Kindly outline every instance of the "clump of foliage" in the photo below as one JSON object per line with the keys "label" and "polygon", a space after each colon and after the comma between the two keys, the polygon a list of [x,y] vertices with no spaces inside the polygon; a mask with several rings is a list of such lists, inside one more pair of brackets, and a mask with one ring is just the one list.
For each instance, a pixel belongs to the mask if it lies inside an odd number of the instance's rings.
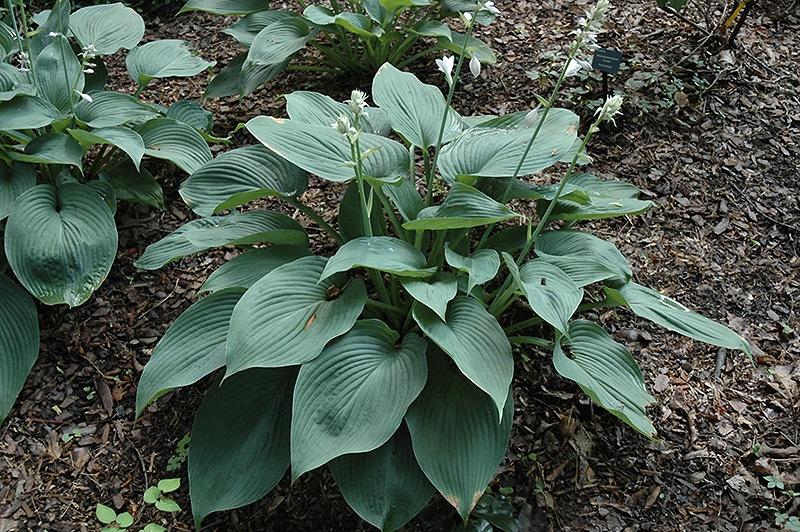
{"label": "clump of foliage", "polygon": [[[179,489],[181,483],[179,478],[173,478],[160,480],[157,485],[148,487],[143,494],[143,500],[146,504],[154,505],[157,510],[170,514],[181,511],[179,505],[165,494],[173,492]],[[128,512],[118,513],[108,506],[98,503],[95,512],[96,517],[105,527],[101,528],[101,532],[124,532],[132,527],[135,521],[134,516]],[[166,532],[166,528],[156,523],[148,523],[140,531],[145,532]]]}
{"label": "clump of foliage", "polygon": [[[146,166],[146,157],[168,160],[190,174],[213,158],[204,137],[211,126],[210,115],[195,102],[182,101],[167,109],[144,101],[138,96],[153,79],[198,74],[213,64],[196,57],[184,41],[166,40],[139,45],[146,28],[137,12],[118,3],[85,7],[72,12],[69,0],[57,0],[52,9],[28,18],[23,0],[7,0],[4,19],[0,20],[0,412],[0,423],[5,418],[37,357],[39,346],[38,317],[32,296],[47,305],[67,304],[71,307],[83,304],[105,279],[116,257],[118,238],[114,217],[118,200],[162,207],[164,193]],[[139,87],[135,96],[105,89],[108,74],[102,57],[127,49],[126,68]]]}
{"label": "clump of foliage", "polygon": [[[247,95],[286,69],[328,72],[344,72],[374,74],[386,61],[401,68],[419,58],[440,50],[463,51],[471,58],[486,65],[496,63],[496,57],[491,47],[468,32],[461,33],[451,28],[450,20],[464,19],[474,7],[474,2],[467,0],[367,0],[300,3],[305,6],[302,13],[269,9],[263,0],[189,0],[180,12],[201,11],[221,15],[237,15],[242,17],[225,31],[247,49],[213,79],[206,92],[207,97]],[[497,10],[490,1],[485,3],[486,8],[477,15],[477,22],[487,25],[494,21]],[[301,53],[310,48],[316,53]],[[294,61],[303,58],[303,63]]]}
{"label": "clump of foliage", "polygon": [[[136,264],[154,270],[176,259],[217,246],[237,245],[248,249],[212,273],[201,290],[210,293],[180,316],[156,347],[142,375],[137,394],[137,415],[161,395],[223,369],[224,375],[211,386],[194,419],[188,463],[192,507],[197,525],[210,513],[240,507],[267,495],[290,467],[293,480],[319,467],[329,467],[347,502],[363,519],[384,530],[396,530],[418,514],[437,490],[464,519],[491,515],[497,500],[476,508],[505,454],[514,415],[513,382],[516,351],[528,346],[550,350],[557,373],[574,382],[596,403],[645,436],[656,435],[645,408],[652,401],[634,357],[599,325],[579,315],[595,309],[625,309],[678,333],[714,345],[749,352],[748,343],[731,330],[634,281],[630,264],[613,244],[577,227],[582,221],[638,214],[652,207],[632,185],[582,172],[588,142],[621,110],[622,96],[609,97],[580,137],[578,115],[553,106],[566,77],[581,70],[581,54],[593,44],[609,2],[600,0],[581,22],[552,93],[538,108],[504,116],[463,117],[450,107],[466,54],[437,61],[450,87],[447,95],[387,63],[379,69],[372,86],[373,108],[359,90],[344,104],[313,92],[295,92],[286,96],[289,119],[259,116],[245,126],[261,144],[226,152],[192,174],[181,186],[182,197],[200,217],[148,247]],[[259,209],[219,214],[266,195],[280,198],[315,221],[339,246],[331,258],[312,254],[304,227],[284,214]],[[300,201],[309,173],[346,187],[335,225]],[[566,163],[562,180],[553,186],[525,178]],[[534,200],[538,222],[519,214],[508,205],[511,200]]]}

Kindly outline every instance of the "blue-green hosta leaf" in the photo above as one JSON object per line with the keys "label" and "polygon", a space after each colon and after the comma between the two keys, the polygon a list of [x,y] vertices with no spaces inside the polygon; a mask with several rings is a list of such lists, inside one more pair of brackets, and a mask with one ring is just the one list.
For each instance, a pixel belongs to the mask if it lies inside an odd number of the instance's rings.
{"label": "blue-green hosta leaf", "polygon": [[383,187],[383,191],[392,201],[405,221],[407,222],[415,219],[424,206],[423,200],[413,181],[407,178],[403,178],[398,183]]}
{"label": "blue-green hosta leaf", "polygon": [[456,371],[449,368],[441,357],[434,357],[431,361],[428,381],[420,397],[412,404],[406,417],[417,462],[430,481],[465,521],[481,497],[493,477],[505,454],[513,419],[513,398],[509,386],[505,391],[501,420],[498,424],[497,404]]}
{"label": "blue-green hosta leaf", "polygon": [[[345,242],[365,236],[367,232],[364,227],[364,223],[361,213],[361,205],[357,182],[353,180],[347,187],[339,205],[339,210],[337,218],[340,233]],[[386,223],[381,211],[381,207],[378,201],[373,201],[370,219],[371,231],[371,235],[382,236],[386,235]],[[365,194],[370,194],[372,189],[368,184],[364,184]]]}
{"label": "blue-green hosta leaf", "polygon": [[62,35],[55,38],[52,43],[45,47],[35,60],[36,81],[38,88],[37,94],[63,113],[70,112],[73,103],[78,97],[74,90],[83,91],[85,80],[80,60],[76,56],[66,38]]}
{"label": "blue-green hosta leaf", "polygon": [[37,57],[44,48],[62,35],[69,35],[69,29],[70,15],[71,5],[69,0],[56,0],[53,4],[52,9],[37,13],[33,18],[34,22],[40,26],[36,31],[29,33],[29,51],[31,59]]}
{"label": "blue-green hosta leaf", "polygon": [[[437,145],[442,118],[447,107],[446,101],[439,88],[422,83],[417,77],[410,73],[400,71],[389,63],[385,63],[378,71],[373,82],[373,99],[389,116],[393,129],[414,145],[426,148]],[[442,142],[447,143],[461,135],[462,126],[460,117],[453,109],[449,107]]]}
{"label": "blue-green hosta leaf", "polygon": [[[287,113],[291,119],[300,122],[320,126],[329,127],[334,124],[339,116],[345,114],[353,123],[355,118],[348,105],[334,100],[328,96],[319,93],[307,91],[295,91],[285,96]],[[368,133],[384,136],[388,136],[391,132],[391,123],[386,112],[380,108],[370,107],[367,111],[367,117],[363,119],[363,129]]]}
{"label": "blue-green hosta leaf", "polygon": [[235,207],[260,198],[273,196],[284,197],[301,195],[307,187],[307,175],[303,170],[274,154],[262,146],[249,146],[224,153],[200,168],[181,184],[180,193],[185,202],[200,216],[209,216],[217,212]]}
{"label": "blue-green hosta leaf", "polygon": [[431,20],[426,20],[416,24],[411,30],[414,33],[421,36],[436,37],[440,37],[448,40],[452,40],[452,31],[448,26],[439,21]]}
{"label": "blue-green hosta leaf", "polygon": [[[634,359],[623,345],[616,342],[599,326],[586,320],[576,320],[569,325],[569,340],[563,338],[555,344],[553,362],[556,369],[561,375],[577,383],[593,401],[616,416],[635,429],[650,438],[654,437],[656,432],[645,411],[645,407],[654,401],[653,397],[646,391],[642,375]],[[563,352],[566,346],[571,356]]]}
{"label": "blue-green hosta leaf", "polygon": [[19,50],[18,43],[19,34],[15,30],[0,20],[0,61],[4,60],[6,57]]}
{"label": "blue-green hosta leaf", "polygon": [[21,283],[36,297],[48,305],[65,303],[72,307],[83,304],[105,279],[115,259],[117,248],[117,232],[112,213],[102,198],[88,186],[68,182],[57,189],[50,185],[37,185],[19,196],[7,222],[5,234],[5,250],[8,261]]}
{"label": "blue-green hosta leaf", "polygon": [[145,169],[137,170],[130,161],[125,160],[120,163],[102,170],[99,176],[100,180],[108,182],[114,190],[117,199],[125,201],[147,205],[157,208],[164,208],[164,196],[162,188],[152,174]]}
{"label": "blue-green hosta leaf", "polygon": [[204,98],[219,98],[236,95],[243,96],[241,89],[241,74],[243,64],[246,58],[246,54],[241,54],[235,58],[227,65],[214,75],[209,82],[204,94]]}
{"label": "blue-green hosta leaf", "polygon": [[368,268],[403,277],[429,277],[437,271],[435,267],[427,268],[425,255],[411,244],[393,237],[381,236],[379,237],[363,237],[352,240],[343,245],[328,262],[321,277],[321,281],[338,273],[347,271],[359,267]]}
{"label": "blue-green hosta leaf", "polygon": [[307,246],[308,240],[303,228],[294,220],[282,214],[265,211],[250,211],[246,212],[200,219],[189,222],[159,241],[149,246],[135,264],[140,269],[155,270],[174,260],[215,247],[229,245],[246,245],[258,243],[271,243],[279,245]]}
{"label": "blue-green hosta leaf", "polygon": [[618,294],[636,315],[649,320],[669,330],[708,344],[742,351],[751,356],[751,350],[747,341],[727,327],[690,310],[676,301],[661,294],[656,291],[633,282],[629,282],[617,290],[606,288],[609,292]]}
{"label": "blue-green hosta leaf", "polygon": [[0,425],[9,412],[28,375],[36,360],[39,350],[39,328],[36,308],[30,296],[16,285],[6,276],[0,273],[0,354]]}
{"label": "blue-green hosta leaf", "polygon": [[140,127],[138,131],[144,141],[146,155],[172,162],[188,173],[192,174],[212,159],[211,151],[202,136],[192,127],[168,118],[158,118],[147,122]]}
{"label": "blue-green hosta leaf", "polygon": [[361,279],[349,280],[342,274],[320,282],[320,276],[328,259],[313,256],[301,258],[273,270],[250,287],[234,311],[227,343],[227,376],[254,367],[279,367],[302,364],[317,357],[329,341],[345,333],[353,327],[367,300],[366,287]]}
{"label": "blue-green hosta leaf", "polygon": [[253,42],[260,31],[271,24],[280,20],[297,16],[293,13],[288,11],[266,11],[266,10],[249,14],[243,17],[222,32],[231,36],[247,48],[251,47]]}
{"label": "blue-green hosta leaf", "polygon": [[445,248],[445,258],[448,264],[458,270],[468,273],[468,284],[467,293],[471,293],[473,288],[478,285],[481,285],[493,279],[498,273],[500,266],[500,259],[498,253],[493,249],[487,249],[479,250],[467,257],[459,254],[454,251],[446,243]]}
{"label": "blue-green hosta leaf", "polygon": [[559,267],[579,286],[584,286],[597,282],[609,279],[619,279],[625,282],[632,276],[632,272],[626,259],[612,243],[601,239],[589,233],[571,230],[546,231],[536,239],[535,248],[538,257]]}
{"label": "blue-green hosta leaf", "polygon": [[508,267],[513,270],[522,291],[531,307],[536,314],[563,334],[568,335],[569,320],[575,312],[583,298],[584,292],[565,272],[556,266],[540,258],[534,259],[526,263],[516,272],[516,265],[510,255],[504,254]]}
{"label": "blue-green hosta leaf", "polygon": [[[96,179],[85,183],[88,187],[95,191],[104,201],[108,207],[113,217],[116,213],[117,205],[117,200],[116,193],[112,186],[107,181]],[[70,174],[69,175],[70,178],[75,177]]]}
{"label": "blue-green hosta leaf", "polygon": [[[569,184],[579,187],[587,196],[587,201],[576,202],[571,198],[560,197],[551,214],[552,220],[587,220],[639,214],[653,207],[653,202],[638,199],[639,189],[628,183],[617,181],[606,181],[589,174],[580,174],[571,178]],[[536,206],[542,213],[547,207],[547,202],[541,202]]]}
{"label": "blue-green hosta leaf", "polygon": [[244,293],[245,289],[233,288],[214,293],[193,304],[172,324],[158,343],[145,367],[138,384],[136,400],[136,417],[140,416],[148,404],[173,389],[190,385],[225,365],[225,344],[233,309]]}
{"label": "blue-green hosta leaf", "polygon": [[440,37],[437,42],[441,48],[449,50],[457,54],[461,54],[466,42],[466,56],[470,58],[476,57],[482,64],[496,64],[497,58],[490,46],[481,40],[473,36],[468,37],[464,34],[452,30],[450,40],[446,37]]}
{"label": "blue-green hosta leaf", "polygon": [[[508,201],[515,199],[552,200],[555,196],[560,184],[558,183],[552,185],[542,186],[516,179],[510,182],[509,179],[491,178],[481,178],[475,186],[484,193],[499,201],[504,198]],[[569,181],[560,194],[560,198],[581,204],[589,204],[589,194],[585,190]]]}
{"label": "blue-green hosta leaf", "polygon": [[277,484],[288,468],[290,456],[289,439],[292,387],[295,371],[289,368],[275,369],[257,369],[237,374],[219,386],[215,385],[209,390],[194,419],[188,458],[188,470],[193,517],[198,530],[203,519],[213,512],[234,509],[259,500]]}
{"label": "blue-green hosta leaf", "polygon": [[456,277],[451,274],[440,272],[427,279],[409,278],[402,278],[401,283],[405,289],[414,299],[435,312],[442,320],[446,319],[447,304],[456,297],[458,286]]}
{"label": "blue-green hosta leaf", "polygon": [[31,95],[36,95],[36,88],[32,83],[32,78],[29,77],[29,73],[25,73],[9,64],[0,61],[0,102],[5,102],[10,100],[16,96],[24,94]]}
{"label": "blue-green hosta leaf", "polygon": [[215,65],[215,62],[209,62],[194,54],[188,43],[181,40],[170,39],[154,41],[138,46],[129,52],[126,58],[126,67],[131,78],[141,87],[145,86],[152,80],[157,78],[186,77],[194,76]]}
{"label": "blue-green hosta leaf", "polygon": [[279,65],[285,62],[291,55],[304,48],[308,40],[312,37],[307,22],[301,17],[286,17],[278,20],[267,26],[258,33],[253,41],[243,66],[244,71],[254,67],[262,67]]}
{"label": "blue-green hosta leaf", "polygon": [[210,275],[199,291],[215,292],[229,288],[249,288],[257,281],[276,268],[302,257],[309,255],[309,250],[303,247],[279,246],[273,246],[266,248],[261,248],[248,250],[224,264]]}
{"label": "blue-green hosta leaf", "polygon": [[0,221],[4,220],[10,213],[15,203],[18,196],[36,185],[36,175],[34,166],[23,163],[13,163],[9,167],[4,163],[0,163]]}
{"label": "blue-green hosta leaf", "polygon": [[[355,178],[355,170],[350,145],[346,137],[329,126],[321,126],[270,117],[261,116],[251,119],[247,124],[247,129],[264,145],[277,154],[309,172],[332,181],[348,181]],[[378,135],[363,133],[358,137],[362,152],[373,150],[363,162],[363,171],[366,176],[378,181],[395,182],[407,175],[409,166],[409,153],[402,144]]]}
{"label": "blue-green hosta leaf", "polygon": [[166,117],[191,126],[196,129],[202,131],[210,132],[213,128],[214,121],[212,113],[203,108],[201,104],[192,100],[181,100],[170,106],[166,113]]}
{"label": "blue-green hosta leaf", "polygon": [[391,439],[379,448],[371,452],[345,455],[336,459],[329,464],[337,484],[349,506],[363,519],[383,531],[394,531],[402,527],[422,510],[431,498],[435,490],[416,462],[407,429],[401,426]]}
{"label": "blue-green hosta leaf", "polygon": [[238,80],[238,94],[242,97],[252,93],[262,85],[278,76],[289,64],[289,58],[281,63],[265,65],[244,62],[240,70]]}
{"label": "blue-green hosta leaf", "polygon": [[35,96],[20,94],[8,100],[0,102],[0,130],[5,131],[34,129],[48,126],[58,119],[62,113],[46,100]]}
{"label": "blue-green hosta leaf", "polygon": [[[444,148],[438,163],[439,169],[446,178],[452,180],[461,175],[484,177],[511,177],[524,153],[533,131],[529,130],[513,130],[490,128],[472,128],[467,130],[457,139]],[[561,157],[573,144],[577,138],[578,116],[564,109],[553,109],[548,115],[521,168],[520,176],[529,175],[540,171],[558,162]]]}
{"label": "blue-green hosta leaf", "polygon": [[37,137],[27,144],[24,153],[10,152],[10,156],[15,160],[32,163],[44,164],[71,165],[82,171],[82,159],[84,151],[80,144],[66,133],[49,133]]}
{"label": "blue-green hosta leaf", "polygon": [[80,9],[71,15],[70,22],[70,29],[83,48],[92,44],[100,55],[108,55],[113,54],[122,49],[132,50],[141,40],[145,31],[145,25],[141,16],[132,9],[124,6],[121,2],[112,4],[88,6]]}
{"label": "blue-green hosta leaf", "polygon": [[291,438],[292,474],[294,479],[344,454],[370,452],[385,444],[398,429],[409,406],[423,389],[427,377],[426,342],[416,334],[410,333],[400,341],[400,335],[378,320],[358,321],[353,329],[327,346],[318,357],[302,366],[294,389]]}
{"label": "blue-green hosta leaf", "polygon": [[268,9],[266,0],[189,0],[181,9],[179,13],[183,13],[196,11],[200,11],[218,15],[245,15]]}
{"label": "blue-green hosta leaf", "polygon": [[93,145],[109,145],[118,148],[128,155],[133,163],[136,169],[139,170],[142,157],[144,156],[145,150],[144,142],[141,136],[136,132],[128,128],[116,126],[100,128],[89,131],[78,129],[68,129],[67,131],[73,138],[79,142],[84,150]]}
{"label": "blue-green hosta leaf", "polygon": [[520,111],[498,116],[492,115],[484,115],[469,117],[465,117],[464,121],[469,127],[482,128],[509,129],[518,129],[525,126],[525,119],[529,112],[527,111]]}
{"label": "blue-green hosta leaf", "polygon": [[130,95],[116,92],[101,92],[92,94],[92,103],[81,99],[77,102],[75,108],[75,117],[87,126],[93,128],[101,128],[117,126],[133,123],[144,122],[158,115],[158,110]]}
{"label": "blue-green hosta leaf", "polygon": [[456,181],[447,196],[441,205],[428,207],[419,212],[416,219],[403,224],[404,229],[415,230],[444,230],[476,227],[513,219],[520,216],[505,205],[496,201],[473,187]]}
{"label": "blue-green hosta leaf", "polygon": [[498,415],[502,415],[514,369],[513,359],[511,347],[503,330],[497,321],[477,300],[465,295],[459,295],[450,302],[445,320],[440,319],[434,312],[422,305],[416,304],[413,309],[413,317],[427,336],[451,357],[464,375],[491,398],[495,405],[493,422],[497,423]]}
{"label": "blue-green hosta leaf", "polygon": [[332,25],[337,25],[345,29],[350,32],[365,38],[376,38],[380,37],[384,34],[384,30],[379,26],[373,26],[371,19],[366,15],[350,12],[344,12],[336,13],[327,7],[315,5],[310,5],[304,10],[303,14],[304,18],[313,24],[322,27]]}

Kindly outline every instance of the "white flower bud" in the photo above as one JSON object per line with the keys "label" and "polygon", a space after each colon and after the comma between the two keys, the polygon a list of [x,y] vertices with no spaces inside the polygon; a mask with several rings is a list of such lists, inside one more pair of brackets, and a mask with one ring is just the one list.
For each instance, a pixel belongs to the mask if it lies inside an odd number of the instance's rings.
{"label": "white flower bud", "polygon": [[93,102],[93,98],[88,94],[83,93],[79,91],[75,90],[74,92],[78,94],[82,100],[86,101],[87,103],[91,103]]}
{"label": "white flower bud", "polygon": [[448,84],[452,86],[453,82],[452,74],[454,69],[455,63],[455,56],[443,56],[442,59],[436,59],[435,61],[438,67],[439,71],[443,73]]}
{"label": "white flower bud", "polygon": [[470,61],[469,66],[471,72],[474,77],[477,78],[480,76],[481,70],[481,63],[477,57],[473,56]]}
{"label": "white flower bud", "polygon": [[332,127],[340,133],[344,135],[348,134],[352,128],[351,123],[349,119],[346,115],[342,114],[337,119],[336,123],[332,124]]}
{"label": "white flower bud", "polygon": [[368,96],[363,92],[356,89],[351,92],[351,98],[346,101],[352,112],[356,115],[360,115],[363,111],[368,105],[366,102]]}
{"label": "white flower bud", "polygon": [[621,114],[621,109],[623,102],[623,97],[620,95],[615,95],[607,98],[603,106],[597,110],[595,114],[598,115],[598,122],[604,122],[609,121],[615,124],[614,118],[616,115]]}

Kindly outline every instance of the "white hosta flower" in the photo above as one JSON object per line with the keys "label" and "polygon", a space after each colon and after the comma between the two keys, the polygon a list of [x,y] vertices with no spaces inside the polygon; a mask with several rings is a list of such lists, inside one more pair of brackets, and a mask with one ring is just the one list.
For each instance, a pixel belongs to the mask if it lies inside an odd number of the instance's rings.
{"label": "white hosta flower", "polygon": [[591,10],[587,11],[584,17],[580,18],[578,22],[578,29],[573,32],[577,35],[577,39],[581,45],[587,44],[592,47],[595,47],[597,34],[600,32],[608,10],[610,6],[609,0],[598,0]]}
{"label": "white hosta flower", "polygon": [[495,6],[493,1],[487,1],[482,5],[481,10],[485,10],[488,11],[494,15],[499,15],[500,13],[499,9]]}
{"label": "white hosta flower", "polygon": [[98,56],[98,50],[94,44],[89,44],[83,47],[82,51],[80,55],[86,60],[90,60]]}
{"label": "white hosta flower", "polygon": [[453,85],[453,76],[452,76],[455,64],[455,56],[443,56],[442,59],[436,59],[436,63],[438,67],[439,71],[443,73],[449,85]]}
{"label": "white hosta flower", "polygon": [[573,58],[568,65],[566,71],[566,77],[574,76],[578,74],[584,70],[591,70],[591,64],[586,61],[581,59]]}
{"label": "white hosta flower", "polygon": [[594,113],[598,116],[598,122],[604,122],[609,121],[615,125],[614,117],[619,114],[621,114],[621,109],[623,102],[623,97],[620,95],[613,95],[615,96],[608,97],[604,103],[605,104]]}
{"label": "white hosta flower", "polygon": [[77,90],[73,91],[80,96],[80,98],[88,103],[92,103],[93,99],[89,94],[83,93]]}
{"label": "white hosta flower", "polygon": [[368,96],[362,91],[356,89],[351,92],[351,98],[346,101],[352,112],[357,115],[361,115],[363,111],[368,105],[366,101]]}
{"label": "white hosta flower", "polygon": [[63,35],[59,32],[52,31],[48,33],[47,36],[53,38]]}
{"label": "white hosta flower", "polygon": [[350,120],[346,115],[342,114],[338,116],[336,123],[332,124],[331,128],[332,127],[340,133],[344,135],[348,134],[352,128]]}
{"label": "white hosta flower", "polygon": [[470,26],[472,22],[473,18],[473,14],[468,12],[464,12],[460,14],[460,17],[465,26]]}
{"label": "white hosta flower", "polygon": [[471,72],[475,78],[479,78],[481,71],[481,63],[477,57],[473,56],[470,61],[469,66]]}
{"label": "white hosta flower", "polygon": [[19,70],[23,72],[29,72],[30,70],[31,63],[27,52],[23,51],[18,53],[19,66]]}
{"label": "white hosta flower", "polygon": [[539,121],[539,110],[540,106],[537,107],[528,112],[523,121],[524,127],[527,128],[531,128],[537,125]]}

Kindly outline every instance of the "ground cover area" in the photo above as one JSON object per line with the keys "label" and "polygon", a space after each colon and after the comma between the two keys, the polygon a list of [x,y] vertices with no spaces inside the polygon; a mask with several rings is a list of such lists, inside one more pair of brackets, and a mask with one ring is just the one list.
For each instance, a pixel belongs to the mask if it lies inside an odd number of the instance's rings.
{"label": "ground cover area", "polygon": [[[575,386],[554,374],[548,353],[527,347],[517,356],[515,420],[509,452],[491,490],[511,501],[523,530],[769,530],[779,513],[800,514],[800,450],[800,321],[795,303],[800,293],[800,172],[800,36],[800,12],[796,2],[758,2],[732,50],[723,49],[718,38],[657,10],[651,0],[635,0],[615,5],[600,43],[624,52],[623,70],[610,81],[613,89],[625,92],[627,100],[616,128],[604,130],[590,150],[597,174],[635,182],[657,206],[644,216],[594,224],[630,258],[636,279],[733,328],[752,343],[755,361],[667,333],[621,311],[595,317],[636,356],[657,404],[649,410],[660,436],[650,442],[590,404]],[[222,255],[197,255],[155,272],[141,272],[132,265],[144,248],[194,216],[180,200],[177,188],[186,175],[161,172],[168,208],[160,212],[124,207],[117,215],[120,237],[119,257],[110,277],[89,303],[77,309],[42,308],[43,345],[39,361],[0,433],[0,530],[98,530],[94,509],[98,502],[135,515],[138,523],[157,522],[173,530],[192,530],[185,469],[178,449],[207,383],[162,397],[138,422],[133,421],[136,381],[152,349],[167,327],[195,298],[198,287],[222,260]],[[557,52],[588,3],[544,0],[496,2],[504,16],[482,35],[498,52],[499,62],[465,84],[454,106],[464,114],[500,114],[532,108],[536,91],[548,93]],[[364,530],[368,527],[344,504],[329,473],[320,470],[289,486],[288,479],[262,501],[244,509],[208,518],[203,530]],[[257,114],[283,116],[282,93],[314,89],[344,101],[352,88],[369,89],[369,80],[291,72],[245,100],[209,101],[221,135]],[[148,13],[149,38],[180,38],[193,42],[203,56],[226,64],[236,51],[234,41],[219,32],[226,20],[204,15],[176,16],[178,5]],[[158,480],[172,477],[185,480],[174,496],[183,511],[171,516],[142,505],[143,491]],[[599,77],[572,78],[560,105],[574,107],[587,119],[601,94]],[[161,104],[202,95],[203,77],[154,84],[144,96]],[[452,530],[454,514],[445,502],[439,500],[408,526],[409,530]],[[304,199],[332,218],[343,189],[314,180]],[[443,85],[430,58],[412,68],[425,81]],[[233,135],[235,146],[255,143],[242,131]],[[703,11],[690,8],[689,15],[703,25]],[[327,241],[318,233],[313,245],[324,251]]]}

